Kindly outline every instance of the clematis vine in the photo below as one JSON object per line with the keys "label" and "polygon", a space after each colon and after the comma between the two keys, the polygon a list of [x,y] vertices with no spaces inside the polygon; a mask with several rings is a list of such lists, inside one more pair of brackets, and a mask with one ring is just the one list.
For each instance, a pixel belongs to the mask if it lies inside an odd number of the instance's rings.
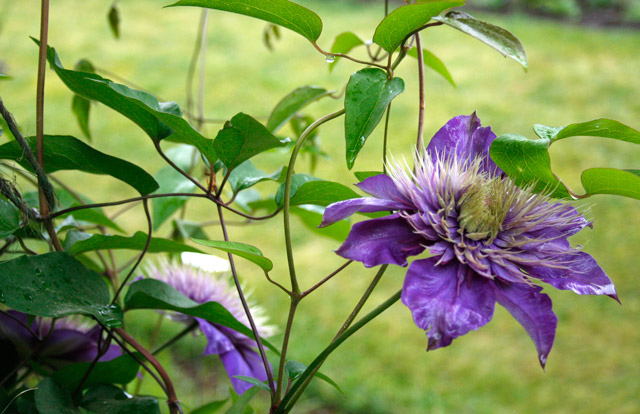
{"label": "clematis vine", "polygon": [[[214,256],[190,253],[182,255],[182,263],[165,261],[148,265],[146,274],[150,277],[160,280],[170,285],[187,297],[197,303],[216,302],[222,305],[239,321],[249,327],[249,323],[235,288],[228,282],[229,263]],[[188,324],[195,322],[208,341],[202,355],[219,354],[236,393],[241,394],[254,385],[234,377],[239,376],[253,377],[263,382],[268,378],[261,358],[254,349],[257,345],[254,340],[234,330],[199,318],[181,314],[171,314],[172,319]],[[262,337],[273,336],[275,329],[267,324],[262,309],[251,305],[252,315]]]}
{"label": "clematis vine", "polygon": [[407,266],[407,259],[428,249],[431,257],[415,260],[409,265],[402,291],[402,301],[411,311],[416,325],[427,332],[429,350],[447,346],[456,338],[487,324],[492,318],[496,302],[505,307],[530,335],[537,349],[540,364],[544,367],[553,344],[557,323],[550,299],[535,282],[541,281],[559,289],[570,290],[578,294],[607,295],[617,300],[616,290],[610,279],[590,255],[570,245],[567,238],[592,224],[572,206],[552,200],[546,195],[534,194],[531,188],[516,186],[489,157],[489,147],[496,137],[489,127],[482,127],[476,113],[453,118],[437,132],[422,155],[416,155],[414,171],[395,165],[388,175],[378,175],[366,179],[357,186],[372,196],[338,202],[326,207],[322,227],[357,213],[389,211],[393,214],[356,223],[337,253],[344,258],[362,262],[366,267],[388,264]]}

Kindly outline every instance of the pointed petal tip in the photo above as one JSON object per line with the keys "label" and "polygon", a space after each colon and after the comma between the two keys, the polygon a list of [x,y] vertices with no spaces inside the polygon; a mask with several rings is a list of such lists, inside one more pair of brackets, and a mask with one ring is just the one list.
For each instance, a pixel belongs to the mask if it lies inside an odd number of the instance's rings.
{"label": "pointed petal tip", "polygon": [[611,294],[607,294],[607,296],[613,299],[619,303],[621,306],[622,304],[616,292],[616,293]]}

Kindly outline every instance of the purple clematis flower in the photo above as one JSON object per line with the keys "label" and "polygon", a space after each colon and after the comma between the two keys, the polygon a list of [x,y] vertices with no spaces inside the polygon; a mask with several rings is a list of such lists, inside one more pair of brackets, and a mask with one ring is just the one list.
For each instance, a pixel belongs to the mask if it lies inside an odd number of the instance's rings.
{"label": "purple clematis flower", "polygon": [[[72,363],[92,361],[96,357],[98,349],[100,330],[99,326],[91,327],[77,318],[63,318],[56,320],[51,332],[51,319],[38,317],[30,323],[26,314],[15,311],[0,312],[0,346],[3,350],[3,363],[0,372],[8,374],[27,359],[32,359],[41,365],[55,370]],[[100,360],[107,361],[121,355],[121,348],[112,343]]]}
{"label": "purple clematis flower", "polygon": [[389,174],[369,177],[357,186],[372,196],[338,202],[326,207],[322,227],[359,212],[393,211],[390,215],[356,223],[344,243],[337,251],[340,256],[361,262],[367,267],[385,264],[407,265],[407,258],[428,249],[432,257],[412,261],[406,273],[401,300],[411,310],[415,323],[428,334],[428,350],[447,346],[456,338],[491,321],[496,302],[505,307],[530,335],[537,349],[540,363],[544,367],[555,337],[557,318],[553,312],[550,299],[533,281],[537,279],[558,288],[581,294],[607,295],[617,300],[615,286],[590,255],[570,246],[567,238],[590,224],[574,207],[554,201],[544,195],[534,194],[530,188],[518,188],[489,157],[489,147],[496,137],[489,127],[483,128],[475,114],[455,117],[437,132],[426,149],[424,157],[417,156],[414,173],[396,166]]}
{"label": "purple clematis flower", "polygon": [[[233,377],[238,376],[252,377],[264,382],[267,378],[263,363],[259,355],[254,349],[258,346],[254,340],[236,331],[200,318],[174,313],[171,317],[175,320],[189,324],[195,320],[208,341],[202,355],[218,354],[221,359],[236,393],[241,394],[254,385]],[[249,327],[249,323],[236,290],[229,284],[227,276],[210,269],[204,269],[184,264],[165,262],[156,265],[149,265],[146,273],[151,277],[165,282],[193,301],[199,303],[216,302],[222,305],[239,321]],[[273,326],[266,325],[266,320],[261,309],[252,305],[252,315],[262,337],[272,336],[274,332]],[[209,264],[214,259],[222,260],[209,255]]]}

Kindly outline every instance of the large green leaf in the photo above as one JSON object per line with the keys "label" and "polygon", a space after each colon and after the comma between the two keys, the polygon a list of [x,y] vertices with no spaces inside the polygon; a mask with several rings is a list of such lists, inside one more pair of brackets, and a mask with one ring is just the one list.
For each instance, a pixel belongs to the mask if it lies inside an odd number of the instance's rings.
{"label": "large green leaf", "polygon": [[[44,140],[44,162],[48,173],[63,170],[76,170],[96,174],[109,175],[130,185],[143,195],[149,194],[158,188],[158,183],[140,167],[127,161],[111,156],[96,150],[76,138],[69,136],[53,136],[45,135]],[[25,158],[22,150],[17,141],[12,141],[0,146],[0,159],[12,159],[28,170],[33,171],[31,166]],[[36,145],[36,137],[27,137],[27,141],[30,147],[35,151]]]}
{"label": "large green leaf", "polygon": [[88,99],[98,101],[122,114],[137,124],[156,142],[171,136],[172,141],[181,142],[195,146],[212,164],[217,159],[211,140],[206,138],[199,133],[185,120],[181,116],[180,108],[173,102],[160,102],[152,95],[111,81],[95,74],[64,69],[54,48],[48,46],[47,59],[56,73],[69,89],[75,93]]}
{"label": "large green leaf", "polygon": [[343,200],[362,197],[360,195],[348,187],[336,182],[328,181],[307,181],[297,189],[296,193],[292,195],[290,205],[296,205],[311,204],[325,206]]}
{"label": "large green leaf", "polygon": [[[101,208],[86,208],[84,209],[76,210],[59,217],[66,217],[71,216],[77,220],[95,224],[116,230],[123,233],[124,232],[119,226],[106,216]],[[85,204],[92,204],[92,201],[84,195],[80,195],[82,203],[73,195],[65,189],[61,188],[56,189],[56,194],[59,204],[59,209],[64,209]]]}
{"label": "large green leaf", "polygon": [[326,96],[330,93],[324,88],[312,86],[304,86],[296,89],[282,99],[274,108],[269,117],[267,124],[267,128],[270,132],[274,133],[278,130],[296,114],[301,109],[312,102]]}
{"label": "large green leaf", "polygon": [[531,140],[525,137],[518,135],[507,134],[494,139],[490,149],[490,155],[493,161],[519,186],[528,185],[534,185],[534,192],[550,192],[551,196],[558,198],[569,198],[568,192],[551,170],[551,166],[548,148],[550,143],[548,139]]}
{"label": "large green leaf", "polygon": [[382,70],[377,68],[366,68],[352,74],[346,88],[345,101],[345,123],[346,157],[348,168],[352,168],[356,159],[366,140],[378,124],[391,100],[404,91],[404,81],[400,78],[387,79],[387,74]]}
{"label": "large green leaf", "polygon": [[39,414],[81,414],[80,409],[74,405],[70,392],[66,391],[51,378],[45,378],[37,386],[34,397],[37,409]]}
{"label": "large green leaf", "polygon": [[229,409],[224,414],[244,414],[246,409],[248,408],[250,402],[260,390],[260,388],[255,386],[245,391],[242,395],[241,394]]}
{"label": "large green leaf", "polygon": [[[455,87],[456,85],[451,75],[448,70],[444,64],[439,58],[429,51],[423,48],[423,63],[432,69],[439,74]],[[408,53],[408,55],[417,58],[418,54],[416,48],[412,48]]]}
{"label": "large green leaf", "polygon": [[195,6],[231,12],[252,17],[273,23],[289,29],[300,34],[312,42],[315,42],[319,37],[322,31],[322,22],[319,16],[310,10],[297,4],[287,0],[181,0],[168,7],[179,6]]}
{"label": "large green leaf", "polygon": [[[209,302],[201,304],[197,303],[186,297],[171,286],[161,281],[153,279],[145,279],[132,283],[125,298],[125,310],[144,309],[154,309],[169,310],[204,319],[210,322],[228,327],[249,337],[254,338],[252,331],[247,327],[236,319],[225,307],[216,302]],[[277,349],[267,341],[262,339],[264,344],[277,354]]]}
{"label": "large green leaf", "polygon": [[[300,187],[306,183],[310,181],[322,181],[319,178],[306,174],[299,173],[301,174],[294,174],[292,177],[290,189],[290,198],[293,198]],[[284,203],[284,197],[285,183],[282,183],[278,189],[275,197],[275,201],[278,207],[283,207]]]}
{"label": "large green leaf", "polygon": [[640,144],[640,131],[632,128],[617,121],[609,119],[597,119],[590,121],[572,124],[562,127],[550,127],[538,124],[534,125],[534,130],[539,137],[548,139],[552,142],[562,139],[575,136],[586,136],[601,137],[615,139],[636,144]]}
{"label": "large green leaf", "polygon": [[[109,361],[99,362],[94,365],[90,362],[76,363],[62,368],[55,372],[52,377],[60,386],[69,391],[74,392],[82,381],[83,389],[89,388],[98,384],[127,384],[135,379],[140,366],[134,358],[126,354]],[[86,371],[91,368],[90,374],[85,378]]]}
{"label": "large green leaf", "polygon": [[262,268],[266,273],[273,269],[273,263],[268,258],[264,257],[261,251],[254,246],[242,243],[225,241],[216,241],[195,239],[192,241],[205,246],[210,247],[236,255],[252,262]]}
{"label": "large green leaf", "polygon": [[0,239],[8,236],[12,234],[20,228],[20,213],[16,207],[11,203],[4,198],[0,197]]}
{"label": "large green leaf", "polygon": [[[345,32],[338,35],[335,39],[331,49],[331,53],[337,53],[346,54],[356,47],[365,44],[358,36],[351,32]],[[339,59],[339,57],[335,57],[333,61],[329,65],[329,69],[331,72]]]}
{"label": "large green leaf", "polygon": [[161,412],[157,399],[153,397],[134,397],[128,396],[125,392],[114,386],[106,384],[102,384],[88,390],[86,394],[83,396],[81,406],[90,413],[97,414],[160,414]]}
{"label": "large green leaf", "polygon": [[251,117],[243,113],[239,113],[226,123],[224,127],[219,131],[214,143],[214,147],[220,159],[229,170],[233,170],[237,166],[248,159],[260,153],[273,148],[284,146],[285,144],[272,135],[263,125]]}
{"label": "large green leaf", "polygon": [[342,242],[347,238],[350,230],[350,225],[346,220],[342,220],[335,223],[330,226],[320,228],[318,227],[322,221],[324,209],[323,207],[311,205],[305,205],[291,208],[291,214],[298,216],[306,227],[317,234]]}
{"label": "large green leaf", "polygon": [[60,317],[73,314],[83,314],[93,316],[107,326],[114,327],[120,326],[122,322],[122,310],[116,305],[111,305],[109,292],[106,284],[100,276],[87,268],[67,253],[53,252],[36,256],[22,256],[12,260],[0,263],[0,302],[13,309],[28,314],[49,317]]}
{"label": "large green leaf", "polygon": [[[79,95],[74,95],[72,99],[72,110],[75,116],[81,130],[87,139],[88,138],[91,142],[91,134],[89,126],[90,101]],[[75,70],[84,72],[95,73],[95,69],[91,62],[85,59],[80,59],[75,66]]]}
{"label": "large green leaf", "polygon": [[234,169],[229,176],[229,183],[234,193],[237,193],[253,186],[263,181],[272,181],[281,182],[284,180],[286,173],[286,167],[282,167],[273,173],[272,174],[268,174],[260,170],[249,160],[247,160]]}
{"label": "large green leaf", "polygon": [[384,18],[380,23],[376,29],[372,40],[379,45],[385,50],[390,53],[400,46],[406,37],[423,26],[440,13],[450,8],[464,5],[464,0],[458,1],[430,1],[424,4],[420,4],[406,5],[398,8]]}
{"label": "large green leaf", "polygon": [[[147,242],[147,234],[140,232],[136,232],[133,236],[129,237],[114,235],[93,234],[89,237],[85,239],[75,241],[69,248],[69,253],[74,255],[95,250],[116,249],[143,250]],[[171,240],[160,238],[152,238],[146,252],[151,253],[169,252],[173,253],[182,252],[190,252],[203,253],[199,249]]]}
{"label": "large green leaf", "polygon": [[526,69],[528,64],[525,49],[519,40],[511,33],[504,29],[486,22],[478,20],[471,16],[462,12],[452,11],[443,16],[435,16],[434,20],[450,26],[459,30],[479,40],[493,48],[506,57],[511,58],[519,63]]}
{"label": "large green leaf", "polygon": [[640,170],[621,170],[609,168],[594,168],[583,171],[581,178],[582,184],[588,195],[605,194],[619,195],[640,200]]}
{"label": "large green leaf", "polygon": [[[156,173],[155,178],[160,186],[156,193],[191,193],[196,187],[194,183],[186,178],[172,167],[164,167]],[[156,230],[173,214],[181,208],[188,199],[188,197],[173,196],[175,197],[170,197],[154,198],[152,201],[152,213],[153,229]]]}

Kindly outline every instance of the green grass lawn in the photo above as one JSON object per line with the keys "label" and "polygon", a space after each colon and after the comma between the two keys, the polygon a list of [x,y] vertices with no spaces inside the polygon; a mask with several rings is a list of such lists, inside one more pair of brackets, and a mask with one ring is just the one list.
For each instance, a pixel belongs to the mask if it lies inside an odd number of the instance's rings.
{"label": "green grass lawn", "polygon": [[[545,372],[540,369],[533,343],[519,324],[499,306],[491,324],[454,341],[450,347],[426,353],[426,335],[413,324],[409,310],[399,303],[345,343],[327,362],[322,371],[340,383],[344,396],[322,382],[316,383],[294,413],[392,413],[640,413],[640,288],[637,280],[640,215],[638,201],[599,195],[579,204],[594,226],[573,239],[595,258],[616,283],[622,306],[605,297],[579,297],[569,292],[548,290],[559,318],[556,341]],[[533,137],[533,123],[555,126],[606,117],[640,129],[640,34],[634,31],[584,28],[514,16],[483,16],[515,33],[528,49],[529,72],[475,40],[449,28],[430,29],[423,34],[424,46],[445,61],[457,84],[457,89],[428,70],[425,136],[429,137],[452,116],[477,111],[484,125],[490,125],[497,134],[515,133]],[[121,2],[122,36],[116,41],[110,33],[105,17],[111,1],[84,2],[61,0],[52,2],[50,40],[67,68],[82,57],[143,87],[163,99],[185,103],[185,77],[201,11],[193,8],[161,9],[166,2],[149,1]],[[205,113],[210,117],[226,119],[241,111],[264,120],[281,97],[302,84],[340,90],[358,65],[341,60],[331,74],[324,59],[305,39],[285,30],[272,53],[262,45],[263,22],[219,12],[209,13],[205,100]],[[13,79],[0,82],[0,94],[27,136],[35,132],[35,88],[37,49],[29,37],[38,35],[39,2],[26,0],[0,5],[0,57]],[[302,303],[296,322],[290,357],[307,363],[326,346],[376,271],[355,264]],[[579,172],[590,167],[639,168],[640,149],[629,144],[592,138],[572,138],[552,146],[552,167],[564,181],[579,192]],[[147,136],[130,121],[102,105],[92,105],[91,124],[95,148],[140,164],[152,174],[164,165]],[[176,374],[180,399],[203,404],[227,394],[225,375],[215,357],[199,358],[203,341],[185,339],[174,353],[163,355],[163,363],[183,370]],[[298,1],[316,10],[326,26],[318,44],[328,50],[337,34],[350,29],[366,40],[383,14],[381,5],[327,1]],[[408,58],[396,73],[406,81],[406,91],[393,102],[389,148],[395,158],[410,157],[416,133],[417,98],[416,61]],[[319,239],[295,220],[295,255],[302,285],[307,288],[344,262],[332,253],[340,244],[330,239]],[[285,283],[289,275],[283,253],[282,220],[280,215],[269,223],[231,227],[231,239],[257,245],[276,264],[271,276]],[[47,71],[45,132],[82,136],[70,110],[71,94],[51,71]],[[320,167],[315,175],[349,184],[356,181],[344,164],[343,124],[341,118],[320,129],[322,144],[334,162]],[[241,275],[257,300],[272,314],[272,322],[284,327],[288,301],[248,264],[239,263]],[[136,196],[127,186],[103,177],[62,173],[57,176],[73,184],[96,202]],[[380,170],[382,131],[376,130],[362,152],[353,170]],[[370,309],[401,287],[405,268],[389,270],[370,301]],[[129,327],[141,337],[156,324],[153,312],[132,315]],[[288,153],[261,154],[257,161],[264,170],[274,170],[288,161]],[[194,200],[187,213],[197,220],[215,219],[213,205]],[[145,229],[144,215],[138,207],[117,221],[128,229]],[[316,118],[341,108],[341,101],[325,100],[308,108]],[[161,334],[165,338],[180,328],[167,321]],[[220,125],[206,125],[205,135],[214,138]],[[266,184],[259,188],[263,194],[275,192],[276,185]],[[206,231],[213,240],[221,237],[214,226]],[[142,390],[160,393],[147,379]],[[302,158],[298,170],[305,173],[308,163]],[[166,224],[157,235],[171,231]]]}

